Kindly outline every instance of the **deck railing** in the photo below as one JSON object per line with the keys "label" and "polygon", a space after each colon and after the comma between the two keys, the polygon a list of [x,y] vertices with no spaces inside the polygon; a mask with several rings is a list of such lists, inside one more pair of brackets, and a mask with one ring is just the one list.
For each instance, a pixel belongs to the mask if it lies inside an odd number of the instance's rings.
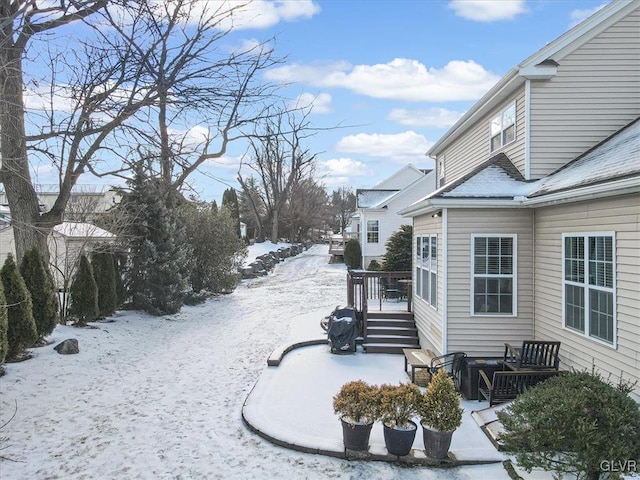
{"label": "deck railing", "polygon": [[412,283],[411,285],[412,273],[407,271],[383,271],[349,270],[347,276],[347,305],[355,309],[362,319],[364,333],[366,336],[367,318],[369,309],[377,307],[382,312],[384,302],[395,301],[406,300],[406,311],[411,312]]}

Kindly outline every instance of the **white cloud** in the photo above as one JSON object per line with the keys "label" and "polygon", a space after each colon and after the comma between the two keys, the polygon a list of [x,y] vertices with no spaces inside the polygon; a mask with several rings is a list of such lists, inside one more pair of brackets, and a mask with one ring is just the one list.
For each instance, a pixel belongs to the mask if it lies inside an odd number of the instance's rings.
{"label": "white cloud", "polygon": [[397,58],[385,64],[351,66],[344,62],[321,65],[308,65],[292,64],[272,69],[266,73],[267,79],[284,82],[301,82],[319,88],[337,87],[345,88],[360,94],[375,98],[408,101],[439,101],[476,100],[492,87],[500,77],[488,71],[472,60],[467,61],[453,60],[442,68],[428,68],[418,61],[404,58]]}
{"label": "white cloud", "polygon": [[240,166],[242,158],[241,156],[222,156],[222,157],[211,159],[206,160],[205,164],[209,166],[218,167],[230,170],[235,170],[237,171]]}
{"label": "white cloud", "polygon": [[[200,3],[201,9],[208,8],[212,11],[219,11],[222,15],[225,11],[233,9],[232,13],[222,23],[221,28],[248,29],[265,29],[273,26],[282,21],[291,22],[303,19],[307,19],[320,12],[320,7],[311,0],[277,1],[255,0],[251,2],[244,0],[207,0]],[[193,18],[197,18],[198,11]]]}
{"label": "white cloud", "polygon": [[332,177],[342,179],[350,177],[369,177],[374,175],[374,172],[364,163],[358,160],[354,160],[350,158],[337,158],[319,162],[319,173],[323,176]]}
{"label": "white cloud", "polygon": [[317,95],[314,95],[310,93],[303,93],[294,100],[292,107],[298,109],[305,109],[303,110],[311,109],[311,112],[315,114],[325,114],[330,113],[333,111],[331,107],[332,97],[326,93],[321,93]]}
{"label": "white cloud", "polygon": [[489,22],[514,19],[517,15],[529,12],[525,0],[451,0],[448,5],[450,9],[454,10],[455,14],[466,19],[481,22]]}
{"label": "white cloud", "polygon": [[604,3],[600,5],[593,8],[587,9],[581,9],[573,10],[570,15],[571,22],[570,27],[571,28],[575,26],[601,9],[608,4]]}
{"label": "white cloud", "polygon": [[463,113],[442,108],[430,108],[428,109],[418,109],[414,110],[402,109],[394,109],[388,114],[387,118],[391,120],[406,126],[417,127],[448,128],[453,125],[462,117]]}
{"label": "white cloud", "polygon": [[364,133],[343,137],[335,146],[336,150],[343,152],[361,154],[371,156],[389,158],[397,162],[418,161],[424,160],[426,153],[433,144],[423,136],[411,131],[407,131],[399,134],[364,134]]}

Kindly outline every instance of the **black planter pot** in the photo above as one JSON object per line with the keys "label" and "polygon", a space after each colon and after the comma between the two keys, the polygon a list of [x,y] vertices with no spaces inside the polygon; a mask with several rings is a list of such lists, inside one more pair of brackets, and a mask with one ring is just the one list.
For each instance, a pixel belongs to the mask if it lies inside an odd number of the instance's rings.
{"label": "black planter pot", "polygon": [[436,459],[447,459],[453,433],[454,431],[444,432],[433,430],[423,425],[423,439],[425,448],[425,452],[428,457]]}
{"label": "black planter pot", "polygon": [[409,424],[414,428],[410,429],[397,429],[383,425],[385,444],[387,451],[391,454],[399,456],[405,456],[409,454],[411,450],[415,437],[417,429],[417,425],[413,422],[409,420]]}
{"label": "black planter pot", "polygon": [[343,433],[343,440],[345,448],[349,450],[362,451],[368,451],[370,435],[373,423],[367,424],[355,424],[347,422],[341,418]]}

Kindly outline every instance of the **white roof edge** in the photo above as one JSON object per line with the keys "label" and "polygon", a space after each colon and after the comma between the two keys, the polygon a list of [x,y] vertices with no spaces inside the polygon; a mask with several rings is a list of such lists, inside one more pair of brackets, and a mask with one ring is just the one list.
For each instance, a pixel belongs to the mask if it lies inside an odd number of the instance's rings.
{"label": "white roof edge", "polygon": [[427,179],[435,174],[435,170],[431,170],[430,172],[417,179],[413,182],[402,189],[399,190],[394,194],[378,204],[378,208],[382,208],[389,203],[402,196],[408,192],[412,190],[418,186],[422,183],[427,181]]}
{"label": "white roof edge", "polygon": [[417,173],[424,175],[421,169],[415,167],[412,163],[408,163],[401,168],[372,187],[368,189],[361,189],[364,190],[374,190],[378,189],[378,186],[392,179],[398,175],[402,172],[408,169],[412,169]]}
{"label": "white roof edge", "polygon": [[[516,90],[526,80],[525,76],[532,76],[536,66],[558,52],[575,44],[574,49],[590,38],[583,38],[589,32],[599,26],[608,27],[606,20],[611,19],[612,24],[630,11],[640,7],[640,3],[636,0],[615,0],[610,3],[529,57],[512,69],[500,80],[464,114],[462,118],[447,131],[428,151],[426,155],[432,158],[440,152],[466,131],[467,127],[474,122],[477,117],[503,100],[505,96]],[[544,74],[548,73],[552,69],[546,68]]]}

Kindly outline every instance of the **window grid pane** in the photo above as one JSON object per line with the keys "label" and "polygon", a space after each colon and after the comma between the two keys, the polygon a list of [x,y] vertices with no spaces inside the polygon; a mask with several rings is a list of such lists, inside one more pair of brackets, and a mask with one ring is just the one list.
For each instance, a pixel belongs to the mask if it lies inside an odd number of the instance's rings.
{"label": "window grid pane", "polygon": [[[615,343],[615,318],[614,308],[615,302],[613,289],[614,285],[613,235],[607,235],[581,236],[567,236],[564,240],[564,259],[565,326],[576,330],[584,334],[612,344]],[[589,296],[585,300],[585,293]]]}
{"label": "window grid pane", "polygon": [[513,237],[475,237],[474,242],[474,313],[513,314],[514,295],[513,288],[513,275],[514,271],[513,264]]}

